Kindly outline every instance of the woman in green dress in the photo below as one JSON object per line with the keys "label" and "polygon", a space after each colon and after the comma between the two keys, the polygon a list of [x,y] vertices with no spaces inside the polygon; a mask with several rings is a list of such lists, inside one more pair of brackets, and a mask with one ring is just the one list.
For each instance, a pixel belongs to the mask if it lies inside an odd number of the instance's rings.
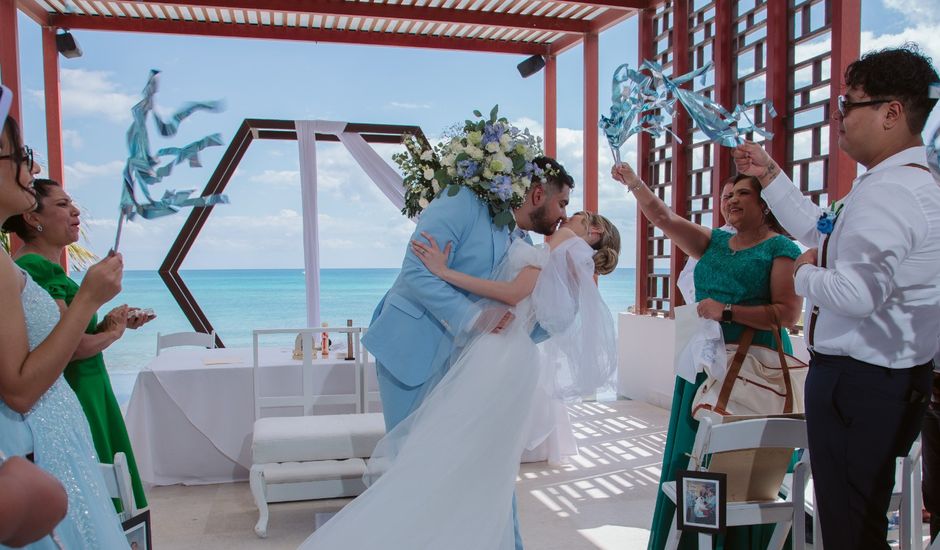
{"label": "woman in green dress", "polygon": [[[727,222],[737,230],[735,234],[698,225],[674,213],[635,173],[628,164],[618,164],[613,167],[612,176],[633,193],[644,216],[689,256],[699,260],[694,272],[698,316],[721,322],[725,342],[736,343],[746,326],[756,329],[753,343],[776,348],[771,328],[776,324],[766,306],[771,305],[782,327],[789,327],[797,322],[802,304],[793,287],[793,263],[800,253],[799,248],[785,236],[766,204],[760,199],[760,184],[747,176],[736,176],[732,189],[722,197],[722,210]],[[676,470],[686,470],[698,425],[691,415],[691,402],[698,388],[706,379],[706,374],[700,373],[694,385],[677,376],[661,473],[661,482],[674,481]],[[730,529],[718,541],[719,547],[736,550],[766,548],[773,525]],[[664,547],[675,511],[675,505],[660,491],[657,498],[648,550],[660,550]],[[697,539],[693,536],[682,536],[679,549],[697,549]],[[786,331],[781,332],[785,353],[793,352]]]}
{"label": "woman in green dress", "polygon": [[[115,453],[122,452],[126,455],[130,471],[135,501],[137,508],[146,507],[147,503],[121,411],[113,392],[102,354],[103,350],[120,338],[126,328],[136,329],[153,319],[153,315],[145,315],[139,310],[123,305],[109,312],[100,324],[94,315],[63,374],[78,398],[89,424],[96,452],[102,462],[112,463]],[[59,184],[49,179],[35,179],[34,186],[38,201],[34,211],[10,218],[3,226],[4,230],[15,232],[25,243],[17,252],[15,262],[57,301],[63,311],[70,305],[80,286],[70,278],[59,263],[65,248],[79,239],[79,211]]]}

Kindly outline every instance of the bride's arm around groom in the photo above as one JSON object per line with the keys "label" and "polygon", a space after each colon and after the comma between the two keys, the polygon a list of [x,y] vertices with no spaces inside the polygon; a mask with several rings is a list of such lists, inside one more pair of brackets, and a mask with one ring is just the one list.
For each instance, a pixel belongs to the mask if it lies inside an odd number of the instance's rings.
{"label": "bride's arm around groom", "polygon": [[[421,395],[421,386],[441,369],[451,354],[454,340],[478,314],[477,297],[454,287],[431,273],[409,247],[406,251],[400,274],[376,309],[368,332],[363,339],[365,346],[376,358],[380,389],[387,428],[392,428],[412,411]],[[455,269],[482,278],[489,278],[508,243],[508,231],[494,226],[487,206],[469,189],[463,187],[452,197],[446,192],[437,198],[421,213],[412,241],[425,232],[441,243],[454,243],[449,265]]]}

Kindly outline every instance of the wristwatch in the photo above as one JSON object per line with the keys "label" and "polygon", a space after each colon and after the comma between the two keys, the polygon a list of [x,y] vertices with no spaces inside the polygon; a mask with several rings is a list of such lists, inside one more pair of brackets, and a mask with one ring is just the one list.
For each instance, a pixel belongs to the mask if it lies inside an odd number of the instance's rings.
{"label": "wristwatch", "polygon": [[729,323],[733,321],[733,317],[732,304],[728,303],[730,304],[726,304],[722,312],[721,318],[721,322],[725,323]]}

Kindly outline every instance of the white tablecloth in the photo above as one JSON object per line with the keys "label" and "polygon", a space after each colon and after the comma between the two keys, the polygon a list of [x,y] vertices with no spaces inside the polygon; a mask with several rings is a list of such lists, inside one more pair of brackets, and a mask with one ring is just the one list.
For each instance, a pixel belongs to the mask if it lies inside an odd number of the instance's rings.
{"label": "white tablecloth", "polygon": [[[204,349],[170,348],[163,351],[140,372],[128,405],[126,422],[142,481],[152,485],[221,483],[247,479],[251,461],[251,437],[254,420],[254,398],[251,348]],[[300,362],[292,359],[290,349],[262,348],[260,355],[262,395],[297,395],[301,379]],[[317,359],[315,363],[315,389],[318,394],[350,394],[355,392],[355,362],[338,359]],[[321,405],[314,411],[319,414],[354,413],[354,405]],[[365,369],[367,391],[376,391],[374,364]],[[279,411],[265,411],[265,416],[277,415]]]}

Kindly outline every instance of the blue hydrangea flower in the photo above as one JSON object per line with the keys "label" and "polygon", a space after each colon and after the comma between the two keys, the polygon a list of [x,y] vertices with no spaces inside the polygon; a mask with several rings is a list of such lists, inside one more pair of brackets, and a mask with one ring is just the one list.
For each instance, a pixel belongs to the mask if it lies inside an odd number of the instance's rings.
{"label": "blue hydrangea flower", "polygon": [[506,175],[497,175],[492,179],[490,186],[490,190],[498,196],[503,201],[509,200],[512,196],[513,192],[511,178]]}
{"label": "blue hydrangea flower", "polygon": [[465,159],[457,162],[456,166],[458,174],[461,178],[469,179],[477,175],[479,168],[479,163],[473,160]]}
{"label": "blue hydrangea flower", "polygon": [[832,233],[834,226],[835,217],[832,213],[827,211],[821,215],[817,223],[817,229],[822,233],[828,235]]}
{"label": "blue hydrangea flower", "polygon": [[502,125],[486,124],[484,128],[483,136],[481,142],[484,147],[491,142],[498,142],[504,133],[504,129]]}

